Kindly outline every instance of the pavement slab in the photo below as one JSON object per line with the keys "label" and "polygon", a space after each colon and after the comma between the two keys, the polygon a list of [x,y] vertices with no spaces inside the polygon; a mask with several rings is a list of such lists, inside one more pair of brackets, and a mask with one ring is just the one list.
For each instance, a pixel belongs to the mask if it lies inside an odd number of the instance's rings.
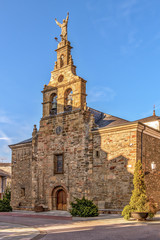
{"label": "pavement slab", "polygon": [[39,230],[33,227],[24,226],[19,224],[15,224],[9,223],[0,222],[0,239],[3,240],[28,240],[32,239],[36,236],[40,234]]}

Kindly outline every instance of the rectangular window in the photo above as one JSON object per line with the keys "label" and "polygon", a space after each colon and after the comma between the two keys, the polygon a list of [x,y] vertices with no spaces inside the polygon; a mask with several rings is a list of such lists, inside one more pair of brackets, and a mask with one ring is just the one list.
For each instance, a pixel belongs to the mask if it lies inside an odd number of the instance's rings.
{"label": "rectangular window", "polygon": [[98,159],[100,155],[99,151],[96,151],[96,156]]}
{"label": "rectangular window", "polygon": [[55,159],[54,162],[55,160],[54,169],[54,173],[63,173],[63,154],[58,154],[60,155],[55,155]]}
{"label": "rectangular window", "polygon": [[24,197],[25,195],[25,188],[23,188],[25,187],[21,188],[21,197]]}

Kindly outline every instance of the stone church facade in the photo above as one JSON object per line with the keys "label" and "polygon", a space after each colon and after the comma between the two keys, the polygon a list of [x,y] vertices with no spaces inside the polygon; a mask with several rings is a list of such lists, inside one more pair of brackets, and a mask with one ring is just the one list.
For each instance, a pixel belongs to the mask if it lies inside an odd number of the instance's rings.
{"label": "stone church facade", "polygon": [[[129,202],[133,186],[132,182],[133,178],[134,167],[137,160],[141,159],[145,173],[145,177],[148,195],[153,198],[158,203],[160,203],[160,191],[157,186],[160,182],[160,172],[156,171],[151,171],[151,164],[154,160],[156,164],[156,169],[160,169],[160,132],[158,128],[153,128],[143,120],[132,122],[107,114],[101,112],[91,108],[86,105],[86,80],[76,75],[76,67],[73,62],[71,51],[72,48],[68,40],[63,38],[56,49],[57,57],[54,69],[51,73],[51,78],[48,85],[44,85],[43,93],[43,115],[40,121],[40,126],[38,131],[35,124],[32,134],[32,138],[16,144],[10,145],[12,152],[12,197],[11,202],[13,209],[20,209],[33,210],[35,206],[41,205],[45,208],[51,210],[69,210],[71,201],[76,197],[80,198],[85,197],[94,201],[100,209],[121,209]],[[154,115],[147,122],[156,122],[160,123],[160,118]]]}

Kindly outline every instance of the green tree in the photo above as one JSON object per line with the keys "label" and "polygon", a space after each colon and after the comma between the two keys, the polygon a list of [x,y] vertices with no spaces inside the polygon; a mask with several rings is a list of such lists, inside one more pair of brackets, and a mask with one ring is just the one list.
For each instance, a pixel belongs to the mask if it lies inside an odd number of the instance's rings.
{"label": "green tree", "polygon": [[134,212],[149,212],[149,216],[152,217],[153,217],[156,212],[156,207],[153,201],[150,201],[146,194],[146,190],[144,178],[144,173],[142,168],[142,164],[140,160],[136,163],[135,167],[133,183],[134,184],[134,188],[132,192],[132,194],[129,205],[125,206],[122,212],[122,216],[127,220],[131,217],[131,213]]}
{"label": "green tree", "polygon": [[7,186],[5,192],[3,196],[3,200],[0,200],[0,212],[7,212],[12,211],[12,207],[10,205],[11,196],[11,192],[10,187]]}

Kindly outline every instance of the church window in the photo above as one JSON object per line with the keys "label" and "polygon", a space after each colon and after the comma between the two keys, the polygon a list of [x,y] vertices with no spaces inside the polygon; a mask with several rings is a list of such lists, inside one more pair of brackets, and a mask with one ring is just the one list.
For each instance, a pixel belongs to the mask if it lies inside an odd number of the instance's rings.
{"label": "church window", "polygon": [[96,156],[98,159],[100,155],[99,151],[96,151]]}
{"label": "church window", "polygon": [[23,186],[21,189],[21,197],[24,197],[25,195],[25,188]]}
{"label": "church window", "polygon": [[52,94],[51,97],[51,107],[50,114],[53,115],[57,114],[57,95],[56,94]]}
{"label": "church window", "polygon": [[57,174],[63,173],[63,164],[64,166],[63,158],[63,154],[58,154],[60,155],[55,155],[54,164],[54,173]]}
{"label": "church window", "polygon": [[63,67],[64,63],[64,55],[62,54],[60,58],[60,67]]}
{"label": "church window", "polygon": [[73,99],[72,98],[73,92],[71,88],[70,88],[65,91],[65,97],[64,95],[65,99],[64,111],[72,111],[72,105]]}
{"label": "church window", "polygon": [[62,82],[64,78],[63,74],[62,76],[61,74],[58,78],[58,82]]}

